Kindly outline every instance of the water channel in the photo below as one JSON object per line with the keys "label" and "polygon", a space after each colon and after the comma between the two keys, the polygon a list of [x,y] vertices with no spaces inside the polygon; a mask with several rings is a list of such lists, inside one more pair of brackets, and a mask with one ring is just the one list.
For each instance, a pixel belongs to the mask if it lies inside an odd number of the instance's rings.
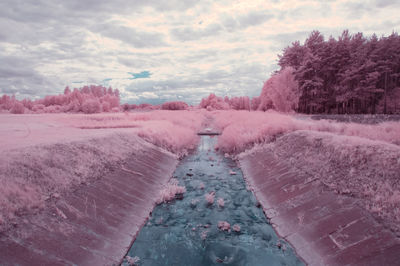
{"label": "water channel", "polygon": [[[304,265],[287,243],[278,237],[264,215],[253,194],[246,189],[246,185],[241,171],[234,161],[215,152],[213,148],[217,137],[207,136],[202,136],[198,151],[182,160],[174,174],[174,178],[178,179],[179,185],[187,187],[182,199],[177,199],[167,203],[163,203],[155,207],[146,225],[143,227],[128,253],[132,265],[172,265],[176,266],[203,265],[247,265],[251,266],[264,265]],[[122,265],[130,265],[126,259]]]}

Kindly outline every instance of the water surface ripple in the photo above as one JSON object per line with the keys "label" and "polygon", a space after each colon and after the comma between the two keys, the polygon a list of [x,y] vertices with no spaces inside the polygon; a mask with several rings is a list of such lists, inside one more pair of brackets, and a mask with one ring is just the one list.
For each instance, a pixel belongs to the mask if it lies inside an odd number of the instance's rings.
{"label": "water surface ripple", "polygon": [[[128,256],[140,259],[135,265],[180,265],[184,266],[195,265],[247,265],[251,266],[262,265],[304,265],[296,256],[292,248],[284,241],[278,238],[252,193],[247,190],[241,171],[232,160],[214,152],[216,137],[202,136],[201,142],[196,153],[188,156],[181,162],[175,172],[174,177],[178,179],[180,185],[185,186],[187,191],[181,200],[176,200],[156,206],[146,225],[142,228],[137,238],[129,251]],[[215,193],[215,199],[213,205],[207,202],[205,195]],[[230,229],[218,228],[218,223],[224,221],[230,224]],[[218,204],[218,198],[223,199],[223,207]],[[129,265],[126,260],[122,265]]]}

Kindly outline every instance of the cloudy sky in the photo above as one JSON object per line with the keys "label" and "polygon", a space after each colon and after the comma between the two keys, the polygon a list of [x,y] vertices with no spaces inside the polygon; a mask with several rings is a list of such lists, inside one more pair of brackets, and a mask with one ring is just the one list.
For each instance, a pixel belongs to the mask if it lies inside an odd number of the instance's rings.
{"label": "cloudy sky", "polygon": [[327,37],[332,34],[335,38],[345,29],[349,29],[351,33],[362,32],[367,35],[388,35],[400,29],[400,0],[358,0],[348,1],[336,0],[306,1],[251,0],[241,1],[219,0],[130,0],[0,0],[0,94],[15,94],[18,98],[33,97],[62,93],[65,86],[78,87],[88,84],[100,84],[121,90],[122,101],[131,103],[182,100],[196,104],[211,92],[221,96],[259,95],[263,83],[277,67],[277,55],[294,40],[304,41],[312,30],[319,30]]}

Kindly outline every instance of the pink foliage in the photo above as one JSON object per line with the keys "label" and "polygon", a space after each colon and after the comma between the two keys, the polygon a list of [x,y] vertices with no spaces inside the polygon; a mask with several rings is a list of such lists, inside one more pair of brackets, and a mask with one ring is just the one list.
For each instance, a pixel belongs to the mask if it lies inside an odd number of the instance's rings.
{"label": "pink foliage", "polygon": [[261,102],[260,97],[253,97],[251,101],[251,110],[254,111],[258,110],[259,107]]}
{"label": "pink foliage", "polygon": [[224,199],[222,198],[218,198],[217,202],[219,207],[223,208],[225,203],[224,204]]}
{"label": "pink foliage", "polygon": [[152,121],[141,122],[142,127],[138,130],[138,135],[148,141],[158,146],[178,154],[180,156],[184,156],[190,150],[194,149],[198,141],[198,136],[191,129],[183,127],[178,127],[169,121],[165,120],[152,120]]}
{"label": "pink foliage", "polygon": [[396,144],[400,144],[400,122],[386,122],[375,125],[369,125],[350,123],[342,123],[323,120],[316,121],[312,120],[300,120],[293,116],[278,113],[271,111],[265,113],[261,112],[223,111],[219,111],[215,113],[215,125],[222,133],[217,142],[216,148],[224,152],[234,153],[238,153],[250,148],[256,144],[270,142],[280,135],[299,130],[308,130],[330,132],[337,134],[351,136],[356,136],[373,140],[378,140]]}
{"label": "pink foliage", "polygon": [[250,111],[250,100],[248,96],[243,96],[239,97],[233,97],[230,99],[224,100],[229,103],[231,109],[238,110],[246,110]]}
{"label": "pink foliage", "polygon": [[135,266],[139,265],[140,259],[139,257],[135,256],[136,257],[131,257],[127,255],[126,257],[125,255],[125,259],[129,266]]}
{"label": "pink foliage", "polygon": [[172,102],[166,102],[161,105],[161,109],[164,110],[186,110],[188,109],[188,105],[184,102],[180,101],[176,101]]}
{"label": "pink foliage", "polygon": [[219,221],[218,224],[218,228],[223,231],[230,231],[230,224],[228,222],[224,221]]}
{"label": "pink foliage", "polygon": [[232,231],[239,232],[240,232],[241,228],[240,225],[236,224],[234,224],[232,228],[234,230]]}
{"label": "pink foliage", "polygon": [[262,89],[260,97],[259,96],[260,102],[256,110],[264,111],[269,109],[273,109],[282,112],[289,112],[293,111],[297,109],[300,95],[300,91],[297,82],[294,77],[293,73],[294,69],[292,67],[288,67],[273,75],[270,79],[266,81]]}
{"label": "pink foliage", "polygon": [[197,145],[199,138],[197,133],[203,126],[205,118],[204,111],[200,110],[188,111],[177,111],[158,110],[150,112],[142,112],[110,114],[94,114],[90,116],[76,115],[61,120],[72,127],[87,129],[110,128],[132,128],[139,136],[156,145],[176,154],[181,157],[186,154]]}
{"label": "pink foliage", "polygon": [[292,42],[292,44],[284,49],[283,54],[279,56],[279,64],[283,70],[286,67],[293,67],[301,92],[298,111],[309,113],[338,113],[342,114],[391,113],[400,113],[400,93],[396,93],[400,85],[400,70],[399,66],[400,62],[400,36],[395,32],[388,36],[383,36],[379,38],[374,34],[367,38],[360,32],[351,35],[348,30],[344,30],[342,34],[336,39],[332,37],[326,39],[319,31],[312,31],[303,44],[298,41]]}
{"label": "pink foliage", "polygon": [[279,160],[288,161],[293,171],[300,175],[310,176],[314,180],[318,180],[332,190],[340,194],[350,195],[360,200],[366,209],[383,220],[386,225],[396,232],[400,232],[400,185],[398,181],[400,170],[400,147],[392,144],[356,137],[343,136],[331,133],[302,130],[286,134],[279,138],[274,142],[257,148],[252,151],[260,149],[271,153]]}
{"label": "pink foliage", "polygon": [[178,184],[178,180],[174,179],[173,178],[165,188],[161,190],[160,194],[160,198],[157,200],[157,204],[159,204],[163,202],[168,202],[173,200],[174,198],[175,200],[176,195],[183,194],[186,192],[186,188],[183,186],[179,186]]}
{"label": "pink foliage", "polygon": [[19,102],[15,101],[11,109],[10,110],[11,113],[16,114],[23,114],[25,112],[25,108],[23,104]]}
{"label": "pink foliage", "polygon": [[0,110],[6,110],[12,113],[43,113],[78,112],[90,113],[107,112],[114,109],[114,110],[119,111],[119,91],[99,86],[92,85],[90,86],[85,86],[79,89],[75,88],[72,92],[68,87],[66,87],[63,94],[46,96],[42,99],[33,101],[26,99],[19,101],[14,98],[16,97],[10,97],[4,94],[0,99]]}
{"label": "pink foliage", "polygon": [[199,105],[200,108],[204,108],[208,110],[225,110],[230,109],[229,103],[228,103],[221,97],[216,96],[216,95],[212,93],[207,97],[202,99]]}
{"label": "pink foliage", "polygon": [[215,193],[214,191],[211,192],[205,195],[205,198],[208,204],[211,205],[214,203]]}
{"label": "pink foliage", "polygon": [[88,114],[97,113],[101,112],[101,108],[100,101],[97,99],[88,99],[82,103],[81,109],[84,113]]}
{"label": "pink foliage", "polygon": [[239,110],[246,110],[250,111],[250,100],[248,96],[234,97],[231,98],[227,97],[224,98],[216,96],[216,95],[212,93],[207,97],[202,99],[199,105],[200,108],[204,108],[210,111],[211,110],[226,110],[230,109]]}
{"label": "pink foliage", "polygon": [[295,129],[294,124],[291,117],[282,115],[277,113],[267,112],[269,113],[255,112],[231,111],[224,111],[216,114],[215,123],[216,125],[222,133],[218,140],[216,148],[224,152],[231,152],[229,153],[241,152],[257,143],[268,142],[276,135],[288,131]]}

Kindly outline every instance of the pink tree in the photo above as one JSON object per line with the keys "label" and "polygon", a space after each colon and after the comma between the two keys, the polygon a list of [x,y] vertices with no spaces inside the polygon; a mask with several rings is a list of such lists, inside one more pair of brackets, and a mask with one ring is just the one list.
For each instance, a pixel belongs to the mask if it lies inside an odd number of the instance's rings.
{"label": "pink tree", "polygon": [[297,109],[299,101],[300,93],[299,87],[297,82],[295,79],[293,72],[294,71],[292,67],[286,67],[286,68],[275,74],[269,79],[265,83],[262,90],[261,94],[259,98],[260,102],[256,110],[260,110],[264,111],[270,109],[274,109],[278,111],[285,112],[289,112]]}
{"label": "pink tree", "polygon": [[179,101],[174,101],[172,102],[166,102],[161,105],[161,109],[164,110],[187,110],[189,106],[185,102]]}
{"label": "pink tree", "polygon": [[230,109],[230,105],[221,97],[216,96],[214,93],[212,93],[207,97],[202,99],[199,105],[201,109],[202,108],[205,108],[209,110],[225,110]]}

